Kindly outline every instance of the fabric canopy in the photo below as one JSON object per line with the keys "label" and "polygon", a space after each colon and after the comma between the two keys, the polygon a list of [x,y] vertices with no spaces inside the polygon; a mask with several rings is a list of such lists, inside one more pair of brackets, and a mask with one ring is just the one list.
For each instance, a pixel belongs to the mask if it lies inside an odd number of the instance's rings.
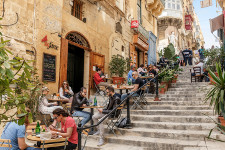
{"label": "fabric canopy", "polygon": [[224,27],[224,18],[223,14],[220,15],[215,18],[211,19],[210,20],[210,24],[211,32],[213,33],[215,31]]}

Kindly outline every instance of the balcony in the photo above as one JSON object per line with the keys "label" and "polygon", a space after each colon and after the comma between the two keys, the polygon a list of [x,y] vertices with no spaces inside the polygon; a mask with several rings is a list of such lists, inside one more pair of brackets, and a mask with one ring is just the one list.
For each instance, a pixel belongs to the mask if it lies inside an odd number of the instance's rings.
{"label": "balcony", "polygon": [[149,38],[149,33],[140,23],[137,29],[136,27],[135,29],[134,29],[136,33],[141,34],[147,41]]}
{"label": "balcony", "polygon": [[147,6],[148,11],[152,12],[153,15],[157,17],[160,15],[161,15],[161,14],[164,9],[165,4],[165,0],[147,0],[147,4],[148,8]]}

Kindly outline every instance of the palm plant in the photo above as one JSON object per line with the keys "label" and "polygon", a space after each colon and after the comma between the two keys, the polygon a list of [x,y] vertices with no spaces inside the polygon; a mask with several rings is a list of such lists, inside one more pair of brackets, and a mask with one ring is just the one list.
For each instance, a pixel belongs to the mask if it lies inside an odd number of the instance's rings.
{"label": "palm plant", "polygon": [[221,65],[217,63],[216,64],[216,71],[217,69],[218,77],[210,68],[209,73],[212,78],[213,82],[213,86],[207,94],[205,100],[206,101],[210,100],[210,106],[213,106],[214,112],[215,113],[219,115],[222,115],[225,119],[225,113],[224,109],[225,105],[224,104],[225,86],[225,71],[221,69]]}

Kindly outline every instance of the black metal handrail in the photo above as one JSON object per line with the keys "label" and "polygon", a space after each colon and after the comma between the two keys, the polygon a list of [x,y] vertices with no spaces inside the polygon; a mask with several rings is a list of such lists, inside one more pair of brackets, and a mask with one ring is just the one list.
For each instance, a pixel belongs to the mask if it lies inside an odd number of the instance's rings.
{"label": "black metal handrail", "polygon": [[170,68],[167,68],[158,74],[153,78],[145,83],[145,84],[138,88],[138,90],[137,90],[131,94],[128,95],[125,99],[121,101],[121,103],[114,108],[113,109],[113,110],[100,119],[98,123],[97,124],[85,127],[81,127],[81,123],[78,124],[78,129],[77,127],[78,135],[78,150],[81,150],[81,134],[83,130],[96,127],[99,125],[113,113],[117,110],[117,108],[121,106],[126,100],[127,104],[127,121],[126,126],[129,128],[131,125],[130,117],[129,104],[129,100],[132,96],[133,95],[136,93],[151,82],[151,81],[156,80],[156,97],[158,97],[158,76],[162,73],[168,70]]}

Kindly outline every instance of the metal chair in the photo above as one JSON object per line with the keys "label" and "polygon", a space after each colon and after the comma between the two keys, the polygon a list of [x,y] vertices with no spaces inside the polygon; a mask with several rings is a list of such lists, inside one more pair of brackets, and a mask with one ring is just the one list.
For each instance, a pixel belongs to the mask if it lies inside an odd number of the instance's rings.
{"label": "metal chair", "polygon": [[138,107],[142,109],[143,111],[144,107],[140,104],[144,103],[143,104],[147,105],[147,101],[145,97],[146,97],[146,87],[143,87],[142,89],[141,87],[141,91],[139,96],[133,97],[132,96],[134,103],[131,108],[132,109],[137,109]]}
{"label": "metal chair", "polygon": [[[10,149],[8,150],[11,150],[12,146],[11,144],[11,140],[7,139],[0,139],[0,147],[8,148]],[[2,148],[0,148],[0,149],[1,149]]]}
{"label": "metal chair", "polygon": [[203,76],[201,71],[201,67],[193,67],[193,71],[195,72],[192,73],[190,68],[191,76],[191,82],[201,82],[202,80],[202,76]]}
{"label": "metal chair", "polygon": [[108,121],[107,123],[106,121],[107,127],[115,136],[117,136],[115,132],[116,129],[118,131],[122,134],[120,135],[124,135],[122,133],[116,125],[116,124],[119,120],[121,117],[123,107],[124,109],[124,104],[123,104],[119,107],[118,107],[114,115],[112,116],[114,117],[110,117],[109,116]]}

